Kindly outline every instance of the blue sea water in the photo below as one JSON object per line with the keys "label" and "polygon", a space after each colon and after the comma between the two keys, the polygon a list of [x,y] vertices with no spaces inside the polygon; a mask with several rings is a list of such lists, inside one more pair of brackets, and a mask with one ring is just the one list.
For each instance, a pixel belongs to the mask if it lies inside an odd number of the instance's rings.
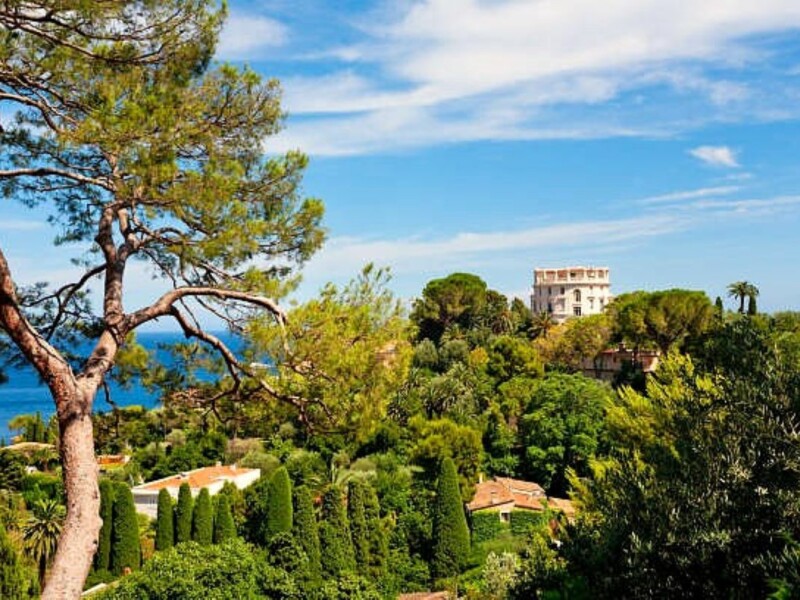
{"label": "blue sea water", "polygon": [[[17,415],[40,412],[46,421],[55,411],[54,403],[47,387],[40,380],[33,368],[7,369],[8,382],[0,385],[0,437],[9,442],[17,433],[8,429],[8,421]],[[158,404],[159,398],[154,394],[135,384],[126,390],[114,383],[110,383],[112,400],[119,406],[140,405],[151,408]],[[158,360],[169,363],[169,353],[160,349],[161,345],[186,341],[182,334],[177,332],[139,332],[136,340],[149,350],[155,351]],[[112,408],[105,399],[103,392],[97,394],[94,406],[96,412],[108,411]],[[230,341],[230,336],[222,335]]]}

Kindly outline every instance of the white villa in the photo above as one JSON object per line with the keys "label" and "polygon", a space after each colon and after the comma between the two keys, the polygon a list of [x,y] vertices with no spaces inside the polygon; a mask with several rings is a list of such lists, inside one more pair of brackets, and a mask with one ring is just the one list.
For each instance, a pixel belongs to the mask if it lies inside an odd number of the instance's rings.
{"label": "white villa", "polygon": [[204,488],[208,489],[211,495],[217,494],[222,488],[226,482],[230,482],[240,489],[244,489],[257,481],[261,474],[260,469],[241,468],[236,465],[219,465],[197,469],[146,483],[132,488],[136,511],[151,518],[157,518],[157,498],[161,489],[167,489],[172,498],[177,499],[180,486],[184,483],[188,483],[194,498]]}
{"label": "white villa", "polygon": [[610,274],[608,267],[593,267],[576,266],[559,268],[535,268],[534,274],[533,292],[531,296],[531,309],[534,314],[545,312],[551,314],[554,321],[560,323],[571,317],[577,317],[602,313],[604,308],[613,298],[610,292]]}

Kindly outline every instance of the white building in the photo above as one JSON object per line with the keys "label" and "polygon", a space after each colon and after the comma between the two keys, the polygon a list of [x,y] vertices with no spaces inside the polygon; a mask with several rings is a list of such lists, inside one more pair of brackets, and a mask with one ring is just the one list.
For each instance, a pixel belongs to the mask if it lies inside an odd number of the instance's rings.
{"label": "white building", "polygon": [[137,486],[132,489],[136,511],[151,518],[157,518],[157,498],[161,489],[166,489],[173,498],[177,499],[180,487],[184,483],[188,483],[193,497],[197,496],[202,488],[207,488],[212,496],[218,493],[226,482],[230,482],[240,489],[244,489],[257,481],[261,474],[260,469],[241,468],[236,465],[219,465],[197,469],[150,482]]}
{"label": "white building", "polygon": [[608,267],[590,267],[577,266],[550,269],[538,268],[534,270],[533,292],[531,296],[531,309],[534,314],[545,312],[551,314],[554,320],[560,323],[571,317],[600,314],[613,297],[610,292],[610,276]]}

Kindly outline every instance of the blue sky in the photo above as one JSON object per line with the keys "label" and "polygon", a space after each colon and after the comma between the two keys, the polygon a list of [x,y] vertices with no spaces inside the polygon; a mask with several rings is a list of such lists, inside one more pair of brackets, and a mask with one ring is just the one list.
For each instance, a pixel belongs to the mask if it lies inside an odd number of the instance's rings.
{"label": "blue sky", "polygon": [[[265,76],[281,79],[288,118],[284,132],[264,144],[268,154],[299,147],[313,158],[305,180],[305,193],[325,199],[329,242],[307,267],[300,297],[312,295],[326,280],[347,281],[367,260],[393,267],[395,291],[404,299],[418,295],[427,280],[455,271],[477,272],[491,286],[510,295],[526,296],[533,267],[567,264],[609,265],[614,292],[686,286],[720,296],[729,282],[745,278],[760,286],[762,310],[800,309],[800,2],[793,0],[423,0],[372,1],[270,0],[230,2],[231,17],[222,36],[219,59],[247,63]],[[19,272],[32,279],[67,276],[58,252],[45,249],[49,231],[31,224],[29,212],[4,206],[0,212],[0,240]],[[153,284],[139,271],[134,301],[145,300]]]}

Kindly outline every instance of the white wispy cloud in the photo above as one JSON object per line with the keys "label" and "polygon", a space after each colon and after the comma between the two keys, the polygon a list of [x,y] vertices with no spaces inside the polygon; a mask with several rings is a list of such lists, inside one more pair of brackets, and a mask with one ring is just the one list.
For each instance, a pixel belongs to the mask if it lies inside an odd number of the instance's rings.
{"label": "white wispy cloud", "polygon": [[[526,2],[518,0],[416,0],[398,4],[385,18],[362,23],[363,42],[312,52],[326,65],[321,74],[285,80],[287,110],[296,117],[277,145],[294,146],[300,143],[312,154],[353,154],[465,140],[567,138],[593,138],[623,135],[662,135],[695,127],[715,119],[786,118],[799,113],[790,87],[778,86],[780,93],[760,85],[751,88],[737,75],[770,58],[761,47],[749,42],[755,35],[784,31],[800,26],[800,4],[794,0],[765,0],[757,4],[744,0],[640,0],[634,3],[624,1],[564,0],[557,2]],[[692,103],[692,111],[677,110],[675,99]],[[345,68],[331,69],[331,59]],[[638,110],[629,110],[635,101]]]}
{"label": "white wispy cloud", "polygon": [[237,60],[242,59],[257,60],[264,49],[284,45],[288,38],[288,28],[278,21],[261,15],[242,13],[233,11],[229,16],[221,33],[216,57],[225,60]]}
{"label": "white wispy cloud", "polygon": [[737,157],[736,152],[728,146],[716,146],[704,145],[688,150],[689,154],[703,162],[712,166],[732,168],[736,168],[740,166]]}
{"label": "white wispy cloud", "polygon": [[311,260],[304,272],[310,278],[351,274],[357,272],[367,257],[376,264],[389,266],[396,272],[426,270],[458,265],[462,267],[477,261],[486,261],[501,253],[523,253],[531,250],[545,248],[596,247],[604,245],[659,236],[675,231],[683,226],[682,220],[677,216],[660,214],[613,220],[562,223],[517,230],[481,232],[462,232],[446,238],[436,239],[418,237],[389,239],[370,239],[343,237],[331,239],[319,254]]}
{"label": "white wispy cloud", "polygon": [[740,190],[741,186],[718,186],[714,187],[708,187],[691,190],[673,192],[644,198],[635,201],[639,204],[644,205],[648,205],[672,203],[689,200],[727,195],[734,193]]}

